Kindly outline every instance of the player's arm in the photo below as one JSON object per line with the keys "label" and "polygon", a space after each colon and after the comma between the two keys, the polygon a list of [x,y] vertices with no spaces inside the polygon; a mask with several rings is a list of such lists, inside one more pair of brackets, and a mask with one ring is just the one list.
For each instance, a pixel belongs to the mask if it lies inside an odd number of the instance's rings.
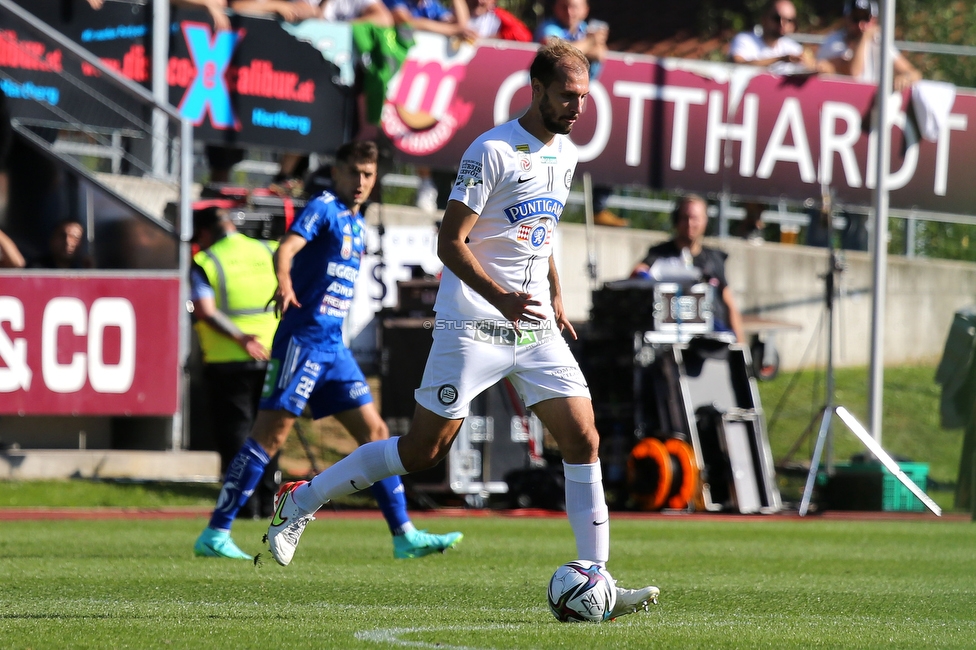
{"label": "player's arm", "polygon": [[294,257],[306,245],[307,241],[304,237],[294,232],[289,232],[284,237],[274,254],[274,265],[278,286],[273,297],[276,315],[284,314],[290,306],[301,307],[294,292],[290,274]]}
{"label": "player's arm", "polygon": [[565,312],[561,296],[561,288],[555,263],[554,257],[550,255],[549,262],[549,269],[548,278],[550,286],[550,295],[556,324],[561,332],[567,331],[574,340],[577,339],[577,335]]}
{"label": "player's arm", "polygon": [[450,200],[445,211],[438,237],[437,252],[440,259],[459,279],[483,297],[491,304],[509,321],[513,322],[518,330],[518,323],[522,321],[538,321],[544,318],[543,314],[530,308],[542,304],[525,292],[508,292],[489,277],[471,251],[466,242],[468,235],[480,216],[463,203],[456,200]]}

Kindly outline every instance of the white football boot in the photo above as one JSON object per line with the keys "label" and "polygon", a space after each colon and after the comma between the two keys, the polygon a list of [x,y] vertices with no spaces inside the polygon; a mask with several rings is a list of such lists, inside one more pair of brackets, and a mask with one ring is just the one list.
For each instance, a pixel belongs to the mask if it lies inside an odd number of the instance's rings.
{"label": "white football boot", "polygon": [[649,604],[657,604],[660,593],[660,589],[654,586],[649,586],[639,589],[627,589],[617,586],[616,588],[616,602],[607,619],[613,620],[621,616],[635,613],[640,610],[647,611]]}
{"label": "white football boot", "polygon": [[295,502],[293,493],[295,489],[307,481],[297,481],[283,484],[276,495],[276,508],[265,539],[269,545],[269,549],[276,562],[282,566],[286,566],[291,562],[302,534],[307,524],[314,519],[313,514],[305,511]]}

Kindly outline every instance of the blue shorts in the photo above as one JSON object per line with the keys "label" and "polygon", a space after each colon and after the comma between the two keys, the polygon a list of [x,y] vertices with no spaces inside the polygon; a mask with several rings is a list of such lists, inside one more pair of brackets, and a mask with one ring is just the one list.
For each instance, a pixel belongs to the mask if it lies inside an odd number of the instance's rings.
{"label": "blue shorts", "polygon": [[303,347],[291,337],[283,341],[275,340],[268,365],[259,408],[263,410],[286,410],[297,416],[301,416],[307,404],[311,409],[312,418],[319,419],[341,412],[358,408],[373,401],[369,387],[361,370],[349,350],[343,346],[327,352]]}

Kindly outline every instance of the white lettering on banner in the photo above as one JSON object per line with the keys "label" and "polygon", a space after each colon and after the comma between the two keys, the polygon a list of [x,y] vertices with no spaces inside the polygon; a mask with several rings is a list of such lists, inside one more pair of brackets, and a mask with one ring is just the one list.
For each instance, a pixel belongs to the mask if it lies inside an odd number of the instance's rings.
{"label": "white lettering on banner", "polygon": [[[790,97],[785,99],[772,131],[756,173],[757,178],[770,178],[776,164],[780,161],[797,163],[801,180],[806,183],[812,183],[817,180],[802,114],[802,108],[797,98]],[[787,133],[792,133],[793,146],[787,145],[785,141]]]}
{"label": "white lettering on banner", "polygon": [[[88,381],[96,393],[126,393],[131,387],[135,376],[136,358],[136,324],[134,308],[126,298],[110,297],[97,298],[89,311],[80,299],[72,297],[58,297],[50,300],[44,308],[41,325],[41,367],[44,383],[48,390],[57,393],[71,393],[80,391]],[[30,389],[32,373],[27,363],[28,340],[21,338],[11,340],[0,327],[0,357],[7,368],[0,368],[0,393]],[[23,332],[26,326],[23,304],[17,297],[0,297],[0,323],[8,322],[13,332]],[[58,357],[58,333],[62,327],[69,327],[74,337],[87,337],[87,352],[73,352],[68,363],[60,363]],[[105,363],[104,352],[105,329],[117,327],[120,331],[120,357],[116,364]]]}
{"label": "white lettering on banner", "polygon": [[[820,172],[820,181],[828,185],[833,182],[833,159],[835,153],[839,154],[847,185],[852,188],[859,188],[862,184],[862,178],[855,154],[854,147],[861,135],[861,115],[854,107],[845,103],[826,101],[821,108],[820,131],[820,147],[821,151]],[[838,120],[843,120],[847,126],[843,134],[836,134],[836,124]]]}
{"label": "white lettering on banner", "polygon": [[[751,93],[744,95],[742,106],[742,124],[723,123],[724,103],[724,94],[720,91],[714,90],[709,93],[706,133],[704,171],[710,174],[717,174],[720,169],[719,156],[722,140],[740,140],[740,158],[739,171],[740,175],[747,178],[753,175],[755,168],[756,138],[758,119],[758,96]],[[726,160],[726,167],[731,167],[731,160]],[[731,155],[731,148],[727,148],[727,154]]]}
{"label": "white lettering on banner", "polygon": [[934,193],[939,196],[946,196],[950,140],[950,130],[966,131],[968,124],[968,119],[966,115],[950,114],[940,130],[937,143]]}
{"label": "white lettering on banner", "polygon": [[[130,302],[123,298],[113,298],[105,297],[96,299],[92,305],[89,316],[88,355],[88,371],[90,384],[95,392],[120,394],[127,392],[131,386],[135,375],[136,347],[136,323],[134,310]],[[104,332],[107,327],[118,327],[121,335],[119,360],[117,364],[106,364],[103,355]]]}
{"label": "white lettering on banner", "polygon": [[86,364],[85,355],[80,352],[74,353],[69,364],[58,363],[58,330],[64,326],[70,327],[75,336],[84,336],[87,332],[87,321],[84,304],[80,299],[69,297],[60,297],[50,300],[45,308],[42,321],[42,374],[45,384],[49,390],[59,393],[77,392],[84,386],[86,378]]}
{"label": "white lettering on banner", "polygon": [[[4,329],[0,326],[0,358],[6,367],[0,369],[0,392],[12,392],[19,389],[30,390],[32,373],[27,363],[27,341],[22,338],[11,340],[6,334]],[[9,323],[12,332],[24,332],[25,318],[23,304],[17,298],[6,296],[0,296],[0,323]]]}
{"label": "white lettering on banner", "polygon": [[[613,128],[625,125],[625,144],[622,153],[625,166],[638,167],[645,163],[642,156],[650,140],[647,112],[649,102],[671,103],[673,107],[670,128],[670,169],[677,172],[686,171],[689,145],[699,146],[698,134],[689,133],[692,123],[704,126],[704,173],[712,174],[735,167],[741,177],[771,178],[780,163],[795,163],[797,180],[807,184],[845,182],[849,188],[871,187],[876,166],[873,130],[860,160],[855,150],[862,137],[862,115],[857,107],[842,101],[822,101],[817,122],[806,123],[803,98],[745,93],[735,114],[731,115],[726,103],[726,90],[687,86],[660,85],[620,78],[608,88],[592,81],[590,102],[597,126],[589,143],[578,143],[581,163],[604,157]],[[899,94],[892,98],[893,127],[903,131],[906,146],[903,151],[896,151],[894,163],[899,166],[890,173],[891,189],[904,188],[919,172],[921,143],[917,131],[902,109],[903,96]],[[965,114],[950,114],[942,127],[936,142],[932,189],[935,196],[946,196],[947,189],[952,131],[967,131],[968,120]],[[530,81],[527,71],[518,70],[503,79],[494,97],[493,119],[496,126],[511,119],[514,98]],[[779,112],[767,142],[759,143],[760,101],[772,102]],[[623,115],[615,115],[611,98],[621,98],[627,103]],[[692,115],[692,106],[705,106],[706,116]],[[734,142],[738,142],[738,162],[734,158]]]}

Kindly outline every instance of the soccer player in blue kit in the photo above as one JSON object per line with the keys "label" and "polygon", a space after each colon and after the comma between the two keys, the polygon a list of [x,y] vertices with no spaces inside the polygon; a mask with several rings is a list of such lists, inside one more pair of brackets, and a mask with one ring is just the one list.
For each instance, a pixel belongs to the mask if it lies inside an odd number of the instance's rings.
{"label": "soccer player in blue kit", "polygon": [[[431,467],[446,456],[474,397],[503,378],[508,378],[555,439],[563,456],[567,515],[576,541],[578,558],[605,566],[609,558],[610,528],[598,453],[599,439],[587,384],[561,332],[576,336],[564,309],[550,239],[568,198],[578,158],[577,148],[567,136],[581,114],[589,89],[588,60],[578,49],[562,40],[541,47],[529,69],[533,101],[524,114],[479,136],[464,153],[438,237],[438,255],[445,265],[434,309],[436,316],[432,346],[420,387],[415,392],[417,408],[408,434],[366,444],[304,485],[284,484],[268,534],[270,550],[278,564],[289,565],[311,514],[327,501],[350,492],[351,488]],[[610,619],[647,609],[661,593],[655,585],[629,590],[618,586]]]}
{"label": "soccer player in blue kit", "polygon": [[[332,172],[333,187],[310,202],[280,243],[274,257],[278,287],[273,297],[281,318],[274,339],[259,410],[252,432],[230,465],[210,522],[193,546],[197,556],[254,559],[236,546],[230,535],[232,522],[255,488],[269,460],[280,450],[295,422],[308,405],[315,420],[333,415],[360,444],[389,438],[389,432],[376,407],[362,372],[342,339],[342,324],[352,301],[354,285],[365,248],[365,224],[360,209],[369,196],[376,181],[378,152],[373,141],[348,142],[338,149]],[[459,531],[437,536],[415,528],[407,515],[405,491],[398,475],[372,483],[372,491],[393,535],[395,558],[415,558],[446,550],[462,540]]]}

